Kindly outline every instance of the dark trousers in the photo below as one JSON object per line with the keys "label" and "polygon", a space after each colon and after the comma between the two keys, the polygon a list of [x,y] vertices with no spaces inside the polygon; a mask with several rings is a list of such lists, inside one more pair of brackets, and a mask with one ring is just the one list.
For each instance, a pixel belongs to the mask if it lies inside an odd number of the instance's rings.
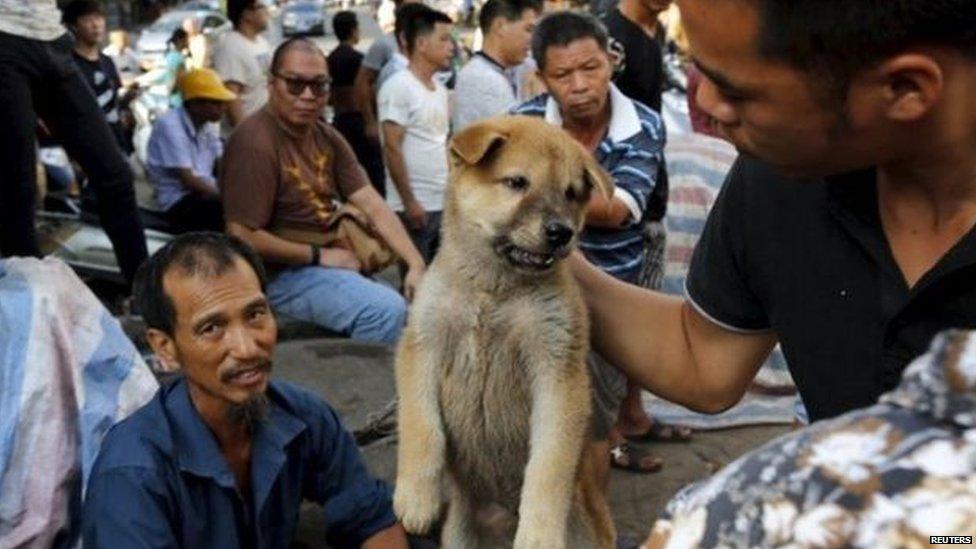
{"label": "dark trousers", "polygon": [[222,205],[219,198],[204,197],[193,194],[188,194],[175,203],[169,210],[163,212],[163,216],[178,234],[195,231],[204,231],[223,232],[224,228]]}
{"label": "dark trousers", "polygon": [[365,133],[365,125],[361,114],[357,112],[337,113],[333,120],[333,125],[349,143],[356,154],[359,161],[366,171],[371,183],[381,196],[385,196],[385,173],[382,156],[382,152],[378,144],[367,137]]}
{"label": "dark trousers", "polygon": [[426,263],[429,265],[438,251],[440,243],[440,236],[442,221],[442,211],[433,212],[427,211],[427,224],[422,228],[418,230],[412,228],[403,212],[398,212],[398,215],[406,228],[415,246],[418,250]]}
{"label": "dark trousers", "polygon": [[131,283],[137,268],[148,256],[143,227],[138,214],[132,173],[96,100],[71,58],[72,41],[68,35],[49,42],[28,39],[0,32],[0,137],[0,256],[41,256],[34,224],[34,211],[37,198],[35,162],[37,117],[42,118],[68,152],[84,169],[96,198],[100,223],[112,242],[123,277]]}

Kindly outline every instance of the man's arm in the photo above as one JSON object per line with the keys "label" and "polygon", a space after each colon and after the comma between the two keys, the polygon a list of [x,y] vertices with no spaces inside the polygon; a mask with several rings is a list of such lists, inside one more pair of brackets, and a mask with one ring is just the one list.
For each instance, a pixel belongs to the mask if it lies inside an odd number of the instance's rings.
{"label": "man's arm", "polygon": [[198,176],[189,168],[174,168],[172,169],[183,185],[193,193],[206,197],[219,197],[219,192],[214,181]]}
{"label": "man's arm", "polygon": [[354,99],[357,110],[362,114],[364,122],[365,132],[367,136],[374,140],[379,140],[379,130],[378,126],[375,102],[377,89],[375,87],[376,82],[379,72],[368,67],[361,66],[358,71],[354,83]]}
{"label": "man's arm", "polygon": [[412,299],[426,266],[423,258],[412,242],[403,225],[376,190],[370,185],[365,185],[355,192],[349,197],[349,201],[364,212],[373,223],[377,231],[389,245],[406,263],[408,267],[408,271],[404,281],[404,293],[408,300]]}
{"label": "man's arm", "polygon": [[[225,224],[227,233],[240,239],[250,246],[266,261],[282,264],[299,266],[306,265],[311,265],[312,255],[312,249],[310,245],[285,240],[263,229],[254,229],[240,223],[229,221]],[[319,262],[321,266],[359,270],[360,265],[353,252],[340,248],[322,248]]]}
{"label": "man's arm", "polygon": [[107,549],[121,547],[141,548],[158,547],[176,547],[180,545],[174,535],[165,485],[155,472],[133,467],[122,467],[93,474],[89,483],[82,514],[82,541],[85,548],[103,548]]}
{"label": "man's arm", "polygon": [[362,545],[362,549],[406,549],[410,546],[407,541],[406,534],[402,526],[399,523],[379,532],[364,541]]}
{"label": "man's arm", "polygon": [[628,207],[621,199],[614,197],[609,200],[601,196],[594,194],[588,203],[588,208],[586,214],[586,225],[594,227],[609,228],[622,228],[632,217],[632,212]]}
{"label": "man's arm", "polygon": [[384,136],[383,143],[383,155],[387,169],[404,206],[405,213],[408,221],[416,228],[426,225],[426,212],[416,199],[411,188],[402,148],[402,144],[406,131],[403,126],[388,120],[382,122],[382,128]]}
{"label": "man's arm", "polygon": [[591,315],[593,343],[597,351],[629,377],[648,390],[664,398],[701,412],[716,413],[731,407],[739,401],[776,342],[775,334],[768,332],[753,334],[737,333],[721,327],[706,318],[684,299],[649,291],[618,281],[587,262],[578,252],[570,260],[573,273],[580,284]]}
{"label": "man's arm", "polygon": [[227,113],[228,119],[232,127],[236,127],[245,117],[243,102],[240,97],[244,92],[245,86],[238,82],[232,81],[223,82],[227,88],[239,97],[228,103]]}

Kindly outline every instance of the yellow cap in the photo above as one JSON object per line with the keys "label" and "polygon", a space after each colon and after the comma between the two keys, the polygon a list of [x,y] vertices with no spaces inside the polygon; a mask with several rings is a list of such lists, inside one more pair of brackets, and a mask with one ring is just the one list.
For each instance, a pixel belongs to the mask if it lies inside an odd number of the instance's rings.
{"label": "yellow cap", "polygon": [[225,86],[216,72],[210,69],[204,68],[200,69],[193,69],[183,74],[177,82],[177,87],[181,94],[184,101],[195,99],[204,99],[220,101],[231,101],[236,99],[237,95]]}

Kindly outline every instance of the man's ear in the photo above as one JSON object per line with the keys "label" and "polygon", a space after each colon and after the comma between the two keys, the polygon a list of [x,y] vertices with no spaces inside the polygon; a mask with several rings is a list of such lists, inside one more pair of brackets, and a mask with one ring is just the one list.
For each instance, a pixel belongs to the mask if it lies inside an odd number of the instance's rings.
{"label": "man's ear", "polygon": [[595,188],[602,196],[606,200],[612,200],[614,192],[614,184],[611,176],[589,155],[587,155],[585,165],[585,176],[587,184],[590,188]]}
{"label": "man's ear", "polygon": [[936,59],[929,56],[915,53],[906,53],[889,59],[871,72],[880,77],[883,84],[884,113],[889,119],[900,122],[911,122],[923,118],[943,97],[945,82],[945,72]]}
{"label": "man's ear", "polygon": [[168,372],[175,372],[181,369],[180,363],[177,357],[176,345],[172,336],[158,329],[150,328],[146,332],[146,338],[156,357],[163,371]]}
{"label": "man's ear", "polygon": [[452,140],[450,149],[453,157],[468,165],[473,166],[482,162],[495,150],[508,140],[508,135],[499,129],[489,121],[473,124],[455,136]]}

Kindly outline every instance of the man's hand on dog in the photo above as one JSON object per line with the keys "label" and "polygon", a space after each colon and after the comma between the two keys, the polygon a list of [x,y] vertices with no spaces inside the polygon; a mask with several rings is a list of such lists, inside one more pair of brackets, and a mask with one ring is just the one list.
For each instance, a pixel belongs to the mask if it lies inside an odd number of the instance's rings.
{"label": "man's hand on dog", "polygon": [[417,230],[424,228],[427,223],[427,212],[420,203],[415,200],[406,202],[405,207],[405,215],[410,229]]}
{"label": "man's hand on dog", "polygon": [[320,260],[320,265],[327,267],[346,269],[352,270],[357,272],[361,270],[362,266],[357,257],[351,252],[343,248],[326,248],[321,251]]}

